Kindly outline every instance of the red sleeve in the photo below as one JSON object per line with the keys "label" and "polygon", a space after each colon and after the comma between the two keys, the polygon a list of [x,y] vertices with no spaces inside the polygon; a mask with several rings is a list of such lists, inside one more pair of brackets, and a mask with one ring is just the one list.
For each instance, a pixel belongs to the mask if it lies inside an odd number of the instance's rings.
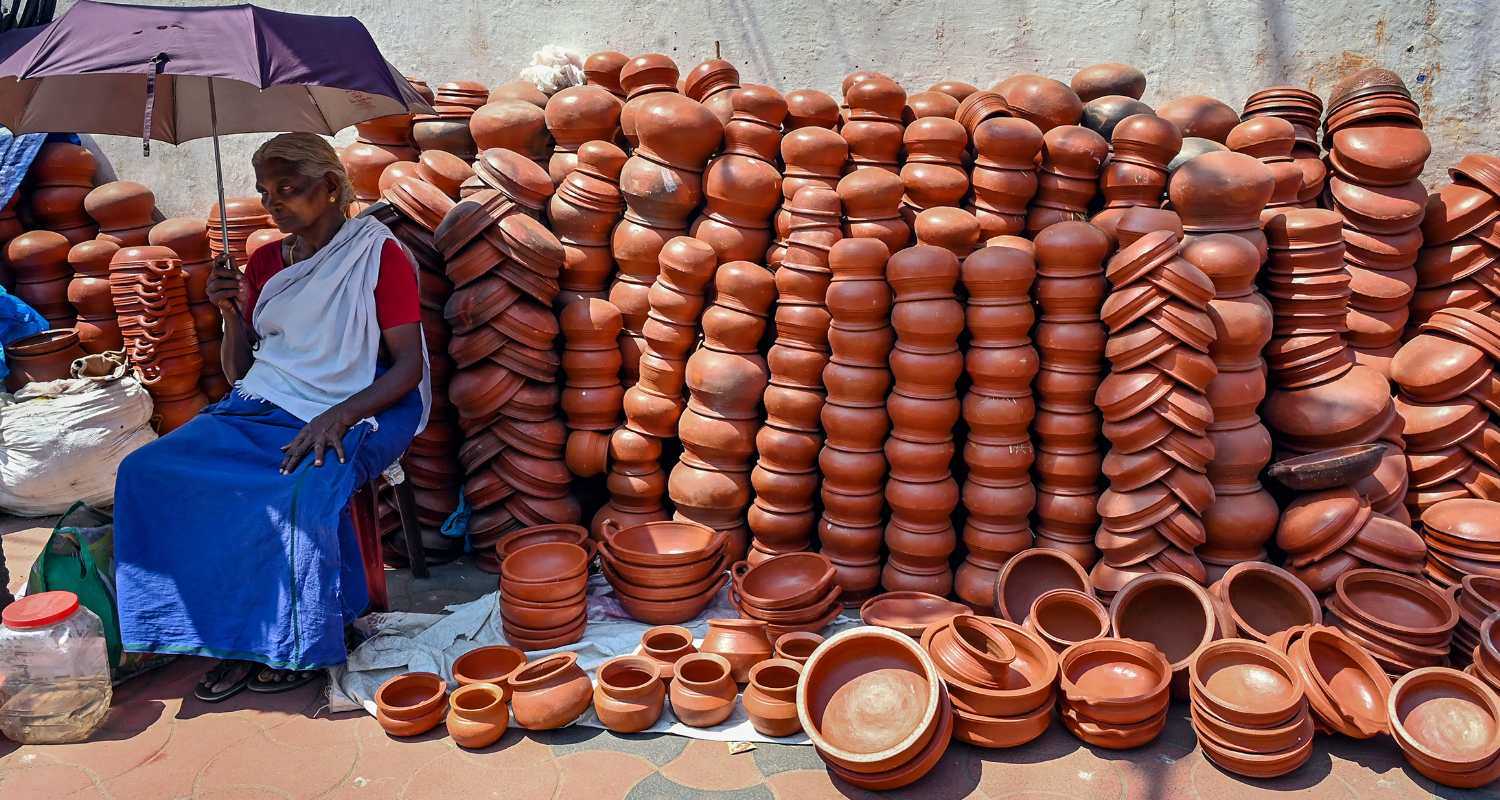
{"label": "red sleeve", "polygon": [[281,246],[262,246],[249,259],[244,270],[241,312],[248,324],[260,294],[268,280],[283,268],[282,250]]}
{"label": "red sleeve", "polygon": [[384,330],[420,321],[420,310],[418,284],[414,265],[399,244],[394,239],[388,239],[382,248],[380,269],[375,290],[377,318],[380,328]]}

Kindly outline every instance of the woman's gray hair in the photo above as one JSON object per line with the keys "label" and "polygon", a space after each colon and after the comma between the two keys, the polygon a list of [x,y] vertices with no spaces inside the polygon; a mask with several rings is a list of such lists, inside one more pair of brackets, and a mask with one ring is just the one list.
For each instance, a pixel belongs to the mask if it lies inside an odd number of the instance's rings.
{"label": "woman's gray hair", "polygon": [[334,176],[339,188],[338,206],[343,210],[355,201],[354,191],[346,171],[333,146],[323,136],[304,132],[282,133],[263,143],[254,154],[251,164],[258,169],[271,159],[286,161],[293,164],[300,175],[320,179],[329,174]]}

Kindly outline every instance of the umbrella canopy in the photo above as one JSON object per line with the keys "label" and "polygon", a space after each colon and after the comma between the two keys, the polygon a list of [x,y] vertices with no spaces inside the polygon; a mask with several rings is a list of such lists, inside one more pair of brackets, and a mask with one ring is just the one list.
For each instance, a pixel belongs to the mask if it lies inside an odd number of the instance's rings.
{"label": "umbrella canopy", "polygon": [[355,18],[293,14],[244,5],[191,8],[123,5],[81,0],[50,25],[0,34],[0,122],[16,132],[78,132],[139,136],[175,144],[216,134],[297,131],[331,134],[358,122],[394,114],[434,112],[399,73],[385,60],[364,25]]}

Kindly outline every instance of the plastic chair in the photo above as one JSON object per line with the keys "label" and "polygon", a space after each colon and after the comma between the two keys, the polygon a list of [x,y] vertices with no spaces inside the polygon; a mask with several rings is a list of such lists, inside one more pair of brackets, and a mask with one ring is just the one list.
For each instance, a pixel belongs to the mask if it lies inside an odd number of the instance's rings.
{"label": "plastic chair", "polygon": [[368,589],[370,608],[376,611],[389,610],[389,598],[387,588],[379,522],[378,492],[381,482],[391,485],[396,497],[396,503],[412,576],[424,580],[429,574],[417,519],[414,495],[398,461],[390,466],[378,477],[359,489],[351,500],[350,508]]}

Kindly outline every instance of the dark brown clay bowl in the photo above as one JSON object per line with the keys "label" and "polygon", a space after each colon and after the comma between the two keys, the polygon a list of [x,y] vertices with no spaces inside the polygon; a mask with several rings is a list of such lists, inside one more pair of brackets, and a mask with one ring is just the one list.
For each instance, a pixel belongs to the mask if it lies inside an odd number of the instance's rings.
{"label": "dark brown clay bowl", "polygon": [[1273,463],[1266,473],[1288,488],[1299,491],[1313,491],[1350,485],[1372,474],[1379,465],[1387,446],[1380,442],[1328,449],[1307,455],[1294,457]]}
{"label": "dark brown clay bowl", "polygon": [[1234,620],[1239,635],[1263,642],[1277,632],[1300,625],[1318,624],[1322,615],[1316,596],[1295,576],[1281,568],[1261,562],[1242,562],[1230,568],[1210,590]]}
{"label": "dark brown clay bowl", "polygon": [[1263,643],[1240,639],[1227,639],[1208,644],[1194,655],[1188,668],[1194,701],[1224,721],[1247,727],[1270,727],[1278,725],[1306,708],[1305,696],[1296,668],[1284,654]]}
{"label": "dark brown clay bowl", "polygon": [[653,521],[621,529],[607,523],[602,536],[617,559],[644,566],[659,567],[683,565],[703,560],[706,555],[722,548],[724,535],[709,527],[689,522]]}
{"label": "dark brown clay bowl", "polygon": [[510,694],[509,684],[505,682],[505,677],[526,661],[524,654],[514,647],[495,645],[479,647],[460,656],[453,663],[452,672],[454,680],[461,686],[477,683],[488,683],[500,686],[503,691],[505,701],[508,702]]}
{"label": "dark brown clay bowl", "polygon": [[1154,716],[1169,703],[1172,671],[1164,655],[1150,643],[1107,637],[1072,645],[1059,656],[1060,684],[1068,704],[1078,708],[1090,718],[1102,722],[1126,725],[1140,723]]}
{"label": "dark brown clay bowl", "polygon": [[1393,736],[1409,758],[1420,759],[1447,771],[1460,773],[1487,767],[1500,755],[1500,698],[1478,678],[1446,667],[1432,667],[1412,671],[1396,682],[1392,689],[1388,704]]}
{"label": "dark brown clay bowl", "polygon": [[1049,548],[1032,548],[1023,551],[1010,558],[1001,569],[998,575],[995,592],[995,610],[999,616],[1019,624],[1023,624],[1036,599],[1049,590],[1066,587],[1092,595],[1093,588],[1087,572],[1068,554]]}
{"label": "dark brown clay bowl", "polygon": [[914,639],[919,639],[928,626],[968,611],[966,606],[926,592],[901,591],[881,593],[864,602],[860,609],[860,617],[865,624],[896,630]]}
{"label": "dark brown clay bowl", "polygon": [[1058,654],[1073,644],[1110,635],[1110,621],[1108,610],[1090,594],[1071,589],[1055,589],[1042,593],[1032,604],[1024,627],[1038,635]]}

